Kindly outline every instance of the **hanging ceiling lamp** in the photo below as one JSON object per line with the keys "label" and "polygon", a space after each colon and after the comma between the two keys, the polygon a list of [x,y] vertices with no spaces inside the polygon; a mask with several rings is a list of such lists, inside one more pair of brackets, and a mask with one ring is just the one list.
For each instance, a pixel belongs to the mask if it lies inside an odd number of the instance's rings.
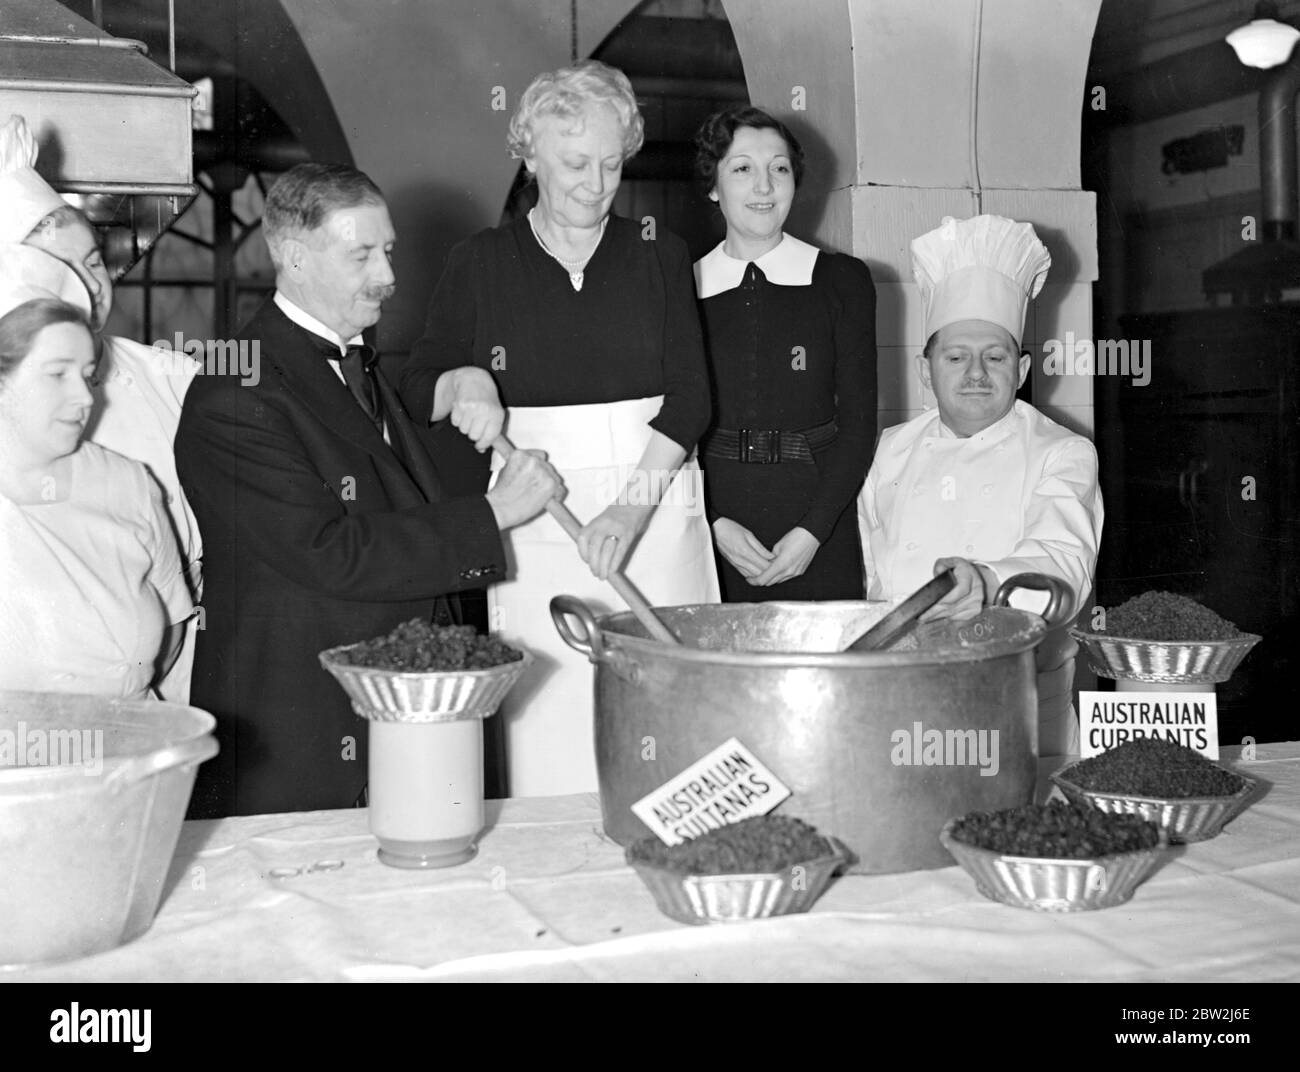
{"label": "hanging ceiling lamp", "polygon": [[1252,21],[1228,34],[1225,40],[1234,50],[1240,62],[1248,66],[1263,69],[1275,67],[1286,62],[1290,55],[1296,40],[1300,37],[1300,30],[1278,19],[1278,5],[1270,0],[1261,0],[1256,6]]}

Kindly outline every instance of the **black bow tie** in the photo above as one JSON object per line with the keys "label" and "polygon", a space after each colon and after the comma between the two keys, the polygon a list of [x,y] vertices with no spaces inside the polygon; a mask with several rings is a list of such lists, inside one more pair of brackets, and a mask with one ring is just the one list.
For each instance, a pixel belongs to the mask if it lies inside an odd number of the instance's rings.
{"label": "black bow tie", "polygon": [[346,354],[341,355],[335,350],[333,359],[343,361],[355,361],[363,370],[368,373],[373,369],[378,359],[378,355],[374,348],[364,344],[354,344],[347,347]]}
{"label": "black bow tie", "polygon": [[370,346],[363,344],[348,345],[346,354],[341,354],[336,345],[318,336],[312,336],[318,350],[329,360],[338,362],[346,385],[356,401],[383,435],[383,411],[379,394],[373,374],[378,358],[376,351]]}

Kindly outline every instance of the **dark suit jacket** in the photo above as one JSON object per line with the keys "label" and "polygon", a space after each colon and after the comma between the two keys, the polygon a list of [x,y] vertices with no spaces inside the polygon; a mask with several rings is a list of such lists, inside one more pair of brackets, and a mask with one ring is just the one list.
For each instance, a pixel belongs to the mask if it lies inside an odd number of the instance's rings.
{"label": "dark suit jacket", "polygon": [[[483,586],[505,574],[504,547],[490,507],[482,495],[430,502],[302,329],[268,300],[238,337],[258,355],[260,381],[246,386],[237,375],[199,375],[187,393],[175,442],[178,474],[204,536],[204,599],[193,674],[192,704],[217,716],[220,754],[200,767],[189,814],[191,818],[350,807],[366,785],[367,726],[316,657],[322,649],[374,637],[413,617],[429,618],[439,594]],[[417,420],[417,436],[427,439],[426,421]]]}

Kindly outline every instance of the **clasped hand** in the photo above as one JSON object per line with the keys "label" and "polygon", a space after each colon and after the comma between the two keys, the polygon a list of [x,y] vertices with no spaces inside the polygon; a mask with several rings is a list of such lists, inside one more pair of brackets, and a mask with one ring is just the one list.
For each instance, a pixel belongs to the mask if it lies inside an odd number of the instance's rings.
{"label": "clasped hand", "polygon": [[803,527],[796,527],[787,532],[770,550],[748,529],[729,518],[720,518],[712,524],[716,545],[723,555],[752,586],[771,586],[802,575],[807,569],[820,546],[819,541]]}

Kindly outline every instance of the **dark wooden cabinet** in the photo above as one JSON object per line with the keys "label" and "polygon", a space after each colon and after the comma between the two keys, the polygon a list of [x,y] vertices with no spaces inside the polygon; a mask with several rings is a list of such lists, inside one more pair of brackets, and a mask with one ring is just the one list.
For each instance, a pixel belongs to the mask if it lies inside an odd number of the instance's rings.
{"label": "dark wooden cabinet", "polygon": [[1150,340],[1150,383],[1136,387],[1128,377],[1095,377],[1096,431],[1106,516],[1098,573],[1098,603],[1109,607],[1145,590],[1162,589],[1188,595],[1263,638],[1230,681],[1218,687],[1222,741],[1234,744],[1249,735],[1259,741],[1300,739],[1296,648],[1300,638],[1300,600],[1297,593],[1297,554],[1300,529],[1298,369],[1300,365],[1300,308],[1283,305],[1130,316],[1121,321],[1131,346]]}

